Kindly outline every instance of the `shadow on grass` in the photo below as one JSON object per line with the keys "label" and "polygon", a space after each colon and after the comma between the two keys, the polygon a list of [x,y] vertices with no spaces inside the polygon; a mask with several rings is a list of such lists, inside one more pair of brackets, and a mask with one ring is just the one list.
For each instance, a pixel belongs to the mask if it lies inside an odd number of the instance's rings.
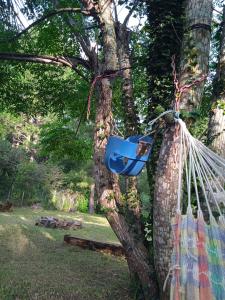
{"label": "shadow on grass", "polygon": [[[0,300],[25,300],[27,299],[32,300],[36,299],[41,300],[52,299],[56,300],[61,299],[70,300],[108,299],[106,300],[115,299],[122,300],[131,299],[128,294],[129,278],[127,265],[124,259],[88,250],[84,250],[80,248],[64,244],[63,237],[68,231],[38,227],[34,226],[32,222],[37,217],[36,213],[31,219],[26,216],[24,219],[17,216],[20,221],[18,224],[11,222],[0,225],[0,255],[1,259],[0,278]],[[83,228],[79,231],[82,238],[87,233],[94,239],[99,228],[96,223],[94,227],[87,225],[85,232],[81,234]],[[102,224],[98,226],[102,229]],[[78,230],[74,232],[78,234]]]}

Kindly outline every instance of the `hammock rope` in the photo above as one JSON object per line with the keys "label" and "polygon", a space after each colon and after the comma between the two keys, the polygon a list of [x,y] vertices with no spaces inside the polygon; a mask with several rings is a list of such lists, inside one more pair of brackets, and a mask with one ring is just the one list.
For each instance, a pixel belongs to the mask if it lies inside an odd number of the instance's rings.
{"label": "hammock rope", "polygon": [[[219,156],[191,135],[182,119],[175,119],[179,125],[180,135],[179,164],[179,175],[176,214],[172,221],[173,245],[173,251],[171,259],[171,266],[168,275],[164,284],[164,289],[170,275],[172,275],[170,300],[225,300],[225,219],[220,204],[225,204],[225,192],[224,188],[225,178],[225,159]],[[182,207],[181,203],[183,183],[182,179],[183,169],[186,177],[187,205],[186,214],[182,215]],[[205,214],[201,207],[205,201],[209,217],[208,223],[204,220]],[[194,195],[197,205],[195,214],[192,207],[192,201]],[[217,192],[223,195],[222,201],[218,200],[216,196]]]}

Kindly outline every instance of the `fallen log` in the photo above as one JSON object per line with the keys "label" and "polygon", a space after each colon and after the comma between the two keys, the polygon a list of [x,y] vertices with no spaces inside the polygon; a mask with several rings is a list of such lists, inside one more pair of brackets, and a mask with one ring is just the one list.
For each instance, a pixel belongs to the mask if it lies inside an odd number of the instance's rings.
{"label": "fallen log", "polygon": [[71,245],[78,246],[84,249],[88,249],[90,250],[102,252],[112,254],[118,256],[125,256],[125,252],[123,247],[122,246],[113,244],[100,242],[92,240],[85,239],[69,236],[71,235],[64,235],[64,242],[65,242]]}

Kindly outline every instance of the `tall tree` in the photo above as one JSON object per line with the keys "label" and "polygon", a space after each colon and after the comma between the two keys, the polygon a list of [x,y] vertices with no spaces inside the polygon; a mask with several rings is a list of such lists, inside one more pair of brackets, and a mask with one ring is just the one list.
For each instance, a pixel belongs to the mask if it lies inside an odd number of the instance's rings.
{"label": "tall tree", "polygon": [[[121,202],[121,198],[118,182],[118,178],[107,170],[103,162],[104,158],[104,152],[107,139],[111,132],[112,126],[112,112],[111,108],[112,96],[112,90],[109,78],[103,78],[100,82],[100,95],[98,103],[96,117],[95,142],[95,153],[94,157],[95,165],[95,169],[96,189],[99,201],[104,209],[105,209],[107,218],[114,231],[125,249],[128,263],[131,272],[137,275],[141,283],[144,294],[146,299],[155,299],[156,295],[156,286],[154,278],[154,274],[148,262],[148,254],[142,240],[138,239],[127,223],[125,217],[118,210],[116,204]],[[101,16],[103,22],[101,26],[104,30],[105,23],[108,27],[108,32],[103,30],[103,34],[104,63],[105,71],[114,72],[118,67],[117,48],[115,30],[114,24],[112,18],[111,6],[109,4],[105,9]]]}
{"label": "tall tree", "polygon": [[161,106],[166,110],[172,104],[174,93],[174,88],[171,67],[171,57],[175,54],[178,62],[179,59],[182,39],[182,30],[183,22],[182,18],[183,14],[183,1],[177,0],[168,1],[162,0],[150,0],[146,1],[147,5],[148,22],[147,29],[149,33],[148,62],[147,66],[149,79],[149,104],[148,102],[149,117],[157,113],[157,106]]}
{"label": "tall tree", "polygon": [[[117,50],[119,62],[119,66],[122,71],[122,101],[124,120],[124,125],[125,129],[126,137],[130,136],[135,135],[140,131],[139,124],[140,121],[138,117],[137,108],[135,104],[133,88],[132,72],[130,44],[131,36],[132,32],[127,26],[128,18],[125,18],[124,22],[120,23],[117,19],[116,23],[117,45]],[[138,234],[141,235],[141,226],[140,217],[141,213],[140,196],[138,192],[137,181],[137,177],[126,177],[126,201],[127,207],[132,216],[130,222],[133,222]]]}
{"label": "tall tree", "polygon": [[[127,28],[120,27],[121,32],[117,36],[118,24],[113,20],[112,9],[112,1],[99,0],[98,2],[87,0],[77,1],[80,7],[59,7],[53,10],[52,6],[40,10],[48,12],[35,22],[36,26],[43,21],[58,16],[62,28],[67,24],[71,29],[71,37],[77,47],[72,54],[66,55],[61,49],[55,56],[47,51],[48,55],[41,55],[23,54],[22,48],[25,43],[17,44],[20,53],[5,52],[0,54],[0,60],[15,60],[69,67],[85,80],[89,78],[90,70],[97,87],[97,97],[95,121],[94,148],[95,179],[97,196],[105,212],[111,226],[125,249],[129,268],[140,280],[145,299],[158,299],[157,284],[153,266],[149,262],[148,252],[142,240],[132,228],[121,210],[121,194],[117,177],[111,174],[105,167],[103,163],[104,152],[107,138],[112,133],[112,80],[118,74],[124,76],[124,103],[129,106],[127,117],[127,126],[133,131],[137,130],[135,123],[131,124],[130,119],[136,116],[132,100],[131,76],[128,58]],[[199,78],[203,74],[207,72],[210,39],[210,31],[212,8],[212,1],[206,0],[190,0],[186,1],[184,38],[181,46],[182,1],[148,0],[149,7],[150,32],[152,36],[150,45],[151,57],[149,65],[150,92],[149,117],[158,104],[167,109],[173,99],[173,85],[170,66],[172,53],[176,52],[178,61],[180,47],[182,49],[179,80],[182,85]],[[168,293],[163,294],[162,287],[169,268],[172,243],[170,225],[170,220],[174,213],[176,208],[178,177],[178,154],[179,148],[177,127],[173,124],[168,124],[164,134],[155,177],[154,222],[154,258],[162,299],[168,299]],[[180,95],[181,108],[190,111],[200,103],[203,88],[203,84],[188,90],[185,94]],[[93,45],[94,34],[90,34],[88,28],[97,28],[98,40],[102,48]],[[73,16],[74,12],[80,14],[81,22]],[[93,21],[86,22],[86,16],[91,16]],[[77,49],[86,55],[79,57]],[[31,25],[25,30],[30,33]],[[64,16],[70,12],[70,17]],[[122,71],[123,66],[128,69]],[[136,5],[136,1],[130,2]],[[81,28],[76,28],[81,24]],[[39,32],[35,32],[39,37]]]}
{"label": "tall tree", "polygon": [[[92,16],[100,31],[101,35],[100,39],[102,48],[102,53],[98,56],[96,52],[96,47],[92,47],[91,42],[91,38],[85,32],[79,33],[76,29],[77,23],[69,18],[67,23],[73,27],[73,35],[87,58],[87,59],[72,55],[55,56],[51,55],[37,55],[17,53],[0,53],[0,59],[5,60],[17,60],[27,62],[32,62],[46,64],[53,64],[57,66],[67,66],[74,70],[77,74],[83,78],[84,70],[91,70],[95,81],[98,77],[98,96],[95,125],[94,144],[94,154],[95,176],[96,188],[97,196],[105,212],[111,226],[125,249],[128,263],[130,269],[139,279],[146,299],[156,299],[157,291],[153,269],[149,264],[147,250],[144,245],[143,240],[139,238],[133,230],[123,214],[117,207],[121,200],[118,178],[110,173],[103,164],[104,151],[108,136],[111,134],[112,126],[112,111],[111,107],[112,99],[112,77],[118,72],[117,41],[115,31],[115,24],[112,15],[111,2],[100,0],[98,3],[84,0],[80,1],[83,8],[69,8],[61,7],[47,13],[35,22],[34,25],[38,25],[43,21],[54,16],[66,13],[80,13],[86,16]],[[34,26],[30,25],[23,33],[27,32]],[[17,37],[22,35],[18,33]],[[85,22],[82,23],[87,26]]]}
{"label": "tall tree", "polygon": [[216,73],[213,83],[213,101],[212,108],[210,114],[209,129],[208,136],[209,142],[214,151],[218,152],[221,156],[225,157],[225,7],[224,5],[222,20],[220,28],[221,33],[220,36],[220,43],[218,61]]}
{"label": "tall tree", "polygon": [[[149,40],[149,57],[147,66],[149,79],[149,104],[148,102],[149,120],[162,109],[166,110],[170,107],[174,97],[174,88],[171,64],[171,58],[175,53],[178,62],[180,54],[182,38],[183,14],[183,1],[176,1],[155,0],[151,1],[147,1]],[[165,173],[165,169],[160,170],[163,163],[172,163],[166,161],[164,153],[160,153],[159,159],[160,143],[162,138],[159,134],[155,143],[153,157],[148,166],[148,180],[152,194],[154,214],[151,213],[151,222],[154,222],[153,239],[154,243],[153,247],[154,261],[158,276],[159,285],[162,295],[162,288],[165,278],[161,270],[163,268],[168,268],[170,263],[170,252],[166,250],[170,241],[170,221],[171,213],[168,209],[172,208],[172,202],[170,205],[170,199],[165,198],[159,198],[157,194],[154,200],[154,184],[159,185],[160,190],[164,187],[164,190],[174,184],[172,180],[177,178],[171,178]],[[171,181],[167,186],[164,186],[164,181],[166,185],[165,179]],[[164,137],[164,142],[171,137]],[[158,163],[157,174],[156,171],[157,159]],[[161,180],[158,178],[163,175]],[[155,185],[155,194],[157,188]],[[171,138],[171,146],[173,144]]]}
{"label": "tall tree", "polygon": [[[170,266],[170,260],[172,248],[172,243],[170,222],[172,217],[175,213],[177,204],[179,154],[179,134],[177,124],[173,124],[166,129],[160,151],[156,175],[154,206],[154,238],[155,260],[155,265],[161,289],[161,299],[169,299],[169,294],[168,289],[164,294],[162,288]],[[185,84],[189,83],[203,75],[207,75],[211,32],[212,8],[212,1],[208,0],[199,1],[197,0],[186,1],[185,14],[185,21],[184,34],[181,52],[181,56],[179,82],[181,86]],[[184,93],[180,95],[180,108],[186,110],[193,110],[200,102],[204,87],[204,83],[189,89]]]}

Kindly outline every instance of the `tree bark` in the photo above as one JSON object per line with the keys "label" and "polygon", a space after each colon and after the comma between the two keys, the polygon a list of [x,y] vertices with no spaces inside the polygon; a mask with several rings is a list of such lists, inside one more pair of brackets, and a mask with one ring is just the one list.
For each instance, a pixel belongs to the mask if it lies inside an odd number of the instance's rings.
{"label": "tree bark", "polygon": [[[178,132],[175,124],[166,130],[164,135],[159,157],[156,175],[155,191],[153,215],[154,219],[154,226],[153,230],[154,246],[155,256],[154,254],[156,273],[157,271],[159,285],[161,288],[161,299],[169,299],[169,289],[163,292],[162,288],[170,267],[170,260],[172,249],[172,242],[170,221],[176,209],[177,199],[179,158],[178,154],[179,150],[179,145]],[[208,67],[210,36],[210,29],[212,14],[212,1],[206,0],[188,0],[185,13],[186,17],[186,23],[182,49],[180,76],[180,83],[183,84],[195,79],[200,75],[207,73]],[[204,84],[189,90],[181,96],[181,108],[187,110],[191,110],[199,104],[203,92]]]}
{"label": "tree bark", "polygon": [[104,62],[104,71],[114,71],[117,69],[118,63],[117,55],[116,38],[114,23],[111,10],[111,1],[99,0],[98,2],[99,8],[99,12],[100,26],[102,31],[103,39]]}
{"label": "tree bark", "polygon": [[77,65],[81,65],[87,69],[91,69],[90,68],[89,62],[81,58],[77,57],[59,57],[61,56],[56,57],[45,55],[24,54],[18,53],[2,53],[4,52],[0,53],[0,60],[16,61],[27,62],[35,63],[48,64],[58,66],[68,67],[72,69],[81,77],[87,81],[87,79],[77,67],[79,66]]}
{"label": "tree bark", "polygon": [[131,33],[129,29],[123,24],[117,23],[116,27],[117,37],[117,49],[120,69],[123,69],[122,74],[122,81],[123,79],[122,88],[122,102],[124,110],[125,120],[125,125],[126,135],[128,136],[133,134],[137,134],[139,130],[139,125],[140,119],[139,121],[138,115],[137,108],[134,101],[133,89],[132,78],[132,72],[130,58],[130,51],[129,47],[130,43],[130,37]]}
{"label": "tree bark", "polygon": [[[122,74],[122,104],[124,116],[124,123],[126,135],[127,136],[138,134],[139,130],[139,120],[136,106],[134,100],[132,78],[132,72],[130,58],[130,51],[129,47],[130,43],[130,31],[127,27],[125,22],[122,24],[117,22],[116,26],[117,40],[117,50],[120,69],[123,69]],[[135,233],[136,237],[138,236],[138,242],[144,254],[144,262],[142,262],[142,266],[138,266],[136,259],[140,261],[136,253],[137,249],[130,255],[127,257],[132,282],[134,282],[136,286],[141,283],[143,287],[147,282],[146,273],[141,272],[141,275],[136,272],[140,267],[140,271],[146,269],[147,264],[151,264],[148,258],[148,252],[146,247],[144,244],[145,237],[142,229],[141,216],[141,210],[140,195],[138,191],[138,182],[137,177],[127,177],[126,180],[125,210],[125,218],[129,225]],[[153,277],[154,272],[150,275]]]}
{"label": "tree bark", "polygon": [[89,203],[89,213],[92,214],[94,213],[94,200],[95,188],[95,184],[91,184],[90,192]]}
{"label": "tree bark", "polygon": [[168,294],[163,295],[162,288],[168,272],[169,270],[172,248],[171,227],[171,219],[175,213],[177,201],[178,173],[179,151],[179,133],[178,128],[174,125],[166,129],[160,151],[158,163],[156,172],[155,191],[153,206],[153,230],[154,254],[155,266],[158,277],[159,285],[161,288],[161,293],[162,299],[169,299]]}
{"label": "tree bark", "polygon": [[[96,190],[97,196],[102,207],[105,210],[106,216],[111,226],[125,250],[126,256],[130,270],[138,275],[141,282],[143,291],[146,299],[157,299],[157,288],[155,279],[153,275],[153,271],[149,265],[148,260],[148,253],[143,245],[143,241],[138,240],[122,214],[118,210],[117,205],[120,201],[120,191],[117,177],[107,170],[104,164],[104,156],[107,139],[111,132],[112,126],[112,111],[111,107],[112,97],[112,90],[111,83],[109,78],[103,78],[99,84],[99,100],[97,104],[97,108],[95,125],[94,144],[94,163]],[[100,11],[99,16],[101,23],[101,27],[103,38],[104,60],[104,66],[103,73],[107,71],[115,71],[118,67],[116,38],[114,24],[111,13],[111,4],[105,5],[105,0],[100,0],[99,3]]]}
{"label": "tree bark", "polygon": [[[122,74],[122,103],[124,115],[124,121],[126,136],[136,135],[139,131],[139,120],[136,106],[134,101],[133,90],[132,77],[132,73],[130,59],[130,52],[129,48],[130,40],[130,35],[131,33],[127,26],[118,22],[116,26],[117,40],[117,49],[119,64],[120,69],[123,69]],[[126,195],[126,202],[129,210],[133,215],[136,220],[137,230],[141,235],[140,212],[141,212],[140,205],[140,196],[138,192],[137,181],[137,177],[126,177],[127,182]]]}
{"label": "tree bark", "polygon": [[145,299],[157,299],[157,287],[153,270],[149,264],[147,249],[143,245],[143,241],[138,239],[136,235],[132,231],[122,214],[118,212],[116,203],[120,201],[120,192],[118,182],[118,178],[107,170],[103,162],[104,160],[104,155],[105,147],[111,128],[112,121],[111,106],[112,93],[110,81],[107,79],[103,79],[100,84],[100,98],[98,104],[96,116],[96,125],[94,141],[95,141],[94,161],[95,167],[95,174],[96,190],[99,201],[106,214],[106,216],[114,232],[125,249],[126,256],[131,272],[137,274],[140,280],[145,297]]}
{"label": "tree bark", "polygon": [[[207,75],[208,71],[208,66],[210,46],[211,32],[211,26],[213,6],[212,0],[188,0],[185,13],[186,21],[183,41],[182,48],[181,60],[180,65],[180,76],[179,81],[181,85],[190,83],[199,78],[203,75]],[[204,89],[204,80],[199,84],[194,86],[188,91],[182,95],[180,103],[180,109],[191,111],[199,105],[201,101]]]}
{"label": "tree bark", "polygon": [[210,145],[214,151],[220,155],[225,158],[225,7],[224,5],[223,13],[223,17],[221,26],[221,31],[220,48],[217,69],[215,78],[213,82],[213,102],[212,109],[210,113],[209,127],[208,138]]}
{"label": "tree bark", "polygon": [[[171,59],[172,55],[176,55],[176,60],[179,62],[181,46],[184,10],[183,7],[183,0],[153,0],[149,1],[146,1],[149,27],[148,62],[147,68],[149,89],[148,110],[148,120],[152,119],[161,112],[169,108],[174,98],[174,88],[172,71],[171,66]],[[150,201],[151,201],[149,209],[150,211],[148,223],[153,227],[153,220],[154,192],[156,176],[157,163],[159,156],[163,135],[160,130],[158,131],[154,142],[154,146],[150,161],[147,164],[147,173],[150,192]],[[153,247],[153,236],[154,230],[151,234],[152,241],[150,241],[151,245],[151,261],[154,262],[154,254],[158,256],[158,249]],[[161,204],[159,208],[161,210]]]}
{"label": "tree bark", "polygon": [[135,238],[126,222],[124,217],[115,210],[110,212],[109,212],[107,217],[110,224],[123,246],[125,250],[125,253],[130,271],[137,274],[140,281],[145,300],[159,300],[158,291],[158,287],[156,283],[156,279],[154,270],[149,264],[149,260],[147,251],[144,246],[142,241]]}
{"label": "tree bark", "polygon": [[4,52],[0,52],[0,60],[15,60],[19,61],[37,63],[46,64],[50,64],[58,66],[66,66],[72,68],[76,67],[79,65],[81,65],[90,70],[90,66],[88,61],[79,57],[56,56],[45,55],[25,54],[18,53]]}
{"label": "tree bark", "polygon": [[208,136],[209,138],[210,146],[214,151],[220,155],[225,158],[225,120],[224,107],[223,109],[218,107],[218,104],[217,107],[212,109],[211,114],[209,125],[209,132]]}
{"label": "tree bark", "polygon": [[[149,120],[155,116],[158,105],[162,107],[166,110],[170,106],[174,96],[174,88],[171,69],[171,59],[172,55],[176,55],[177,60],[179,61],[182,36],[183,18],[182,20],[183,12],[183,4],[184,0],[146,0],[149,29],[148,60],[147,68],[149,89],[148,96],[149,94],[148,105],[148,114]],[[152,180],[151,185],[152,187]]]}

